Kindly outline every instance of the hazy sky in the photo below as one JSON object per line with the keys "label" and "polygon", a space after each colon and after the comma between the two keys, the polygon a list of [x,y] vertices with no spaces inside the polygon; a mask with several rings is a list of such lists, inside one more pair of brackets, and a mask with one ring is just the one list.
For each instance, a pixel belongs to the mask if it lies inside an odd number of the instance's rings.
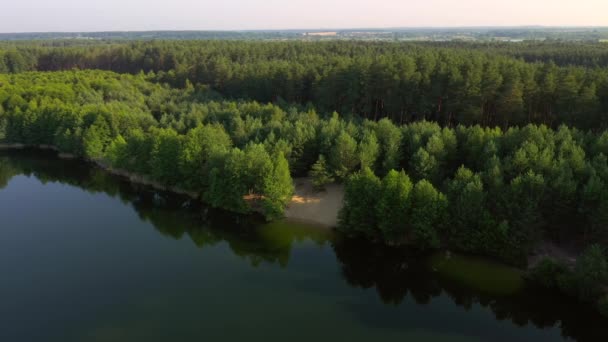
{"label": "hazy sky", "polygon": [[442,26],[489,26],[534,25],[608,26],[608,0],[383,0],[133,0],[0,0],[0,32],[65,31],[136,30],[217,30],[250,29],[323,28]]}

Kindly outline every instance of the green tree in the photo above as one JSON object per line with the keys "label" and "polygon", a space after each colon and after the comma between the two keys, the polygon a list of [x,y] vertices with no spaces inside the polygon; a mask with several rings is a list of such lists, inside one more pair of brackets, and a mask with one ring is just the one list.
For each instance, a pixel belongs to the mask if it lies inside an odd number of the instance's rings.
{"label": "green tree", "polygon": [[441,225],[449,224],[447,215],[448,203],[446,196],[436,190],[432,184],[426,180],[421,180],[415,184],[412,193],[412,199],[410,221],[412,239],[416,247],[423,249],[432,248],[438,248],[440,244],[439,232],[442,230]]}
{"label": "green tree", "polygon": [[179,159],[181,154],[182,138],[172,129],[160,129],[151,132],[152,143],[152,147],[150,163],[150,173],[153,178],[167,185],[176,185],[182,180],[178,166],[180,163]]}
{"label": "green tree", "polygon": [[400,150],[402,134],[400,129],[389,120],[385,118],[379,121],[376,130],[376,135],[379,140],[381,148],[380,160],[382,173],[386,175],[390,170],[399,168],[400,156]]}
{"label": "green tree", "polygon": [[608,261],[602,248],[598,245],[591,245],[583,252],[577,261],[574,272],[574,275],[576,279],[579,298],[586,301],[592,301],[596,300],[605,292],[604,289],[608,281]]}
{"label": "green tree", "polygon": [[410,195],[412,188],[412,184],[409,177],[403,171],[399,172],[392,170],[383,178],[380,190],[380,194],[376,206],[378,222],[378,226],[386,242],[397,244],[404,243],[407,238],[407,227],[409,223],[409,214],[411,203]]}
{"label": "green tree", "polygon": [[380,152],[380,147],[378,141],[374,132],[369,130],[364,133],[363,138],[359,144],[358,149],[359,160],[361,168],[368,167],[373,170],[375,169],[375,164]]}
{"label": "green tree", "polygon": [[506,232],[498,236],[493,236],[493,231],[487,228],[495,225],[486,207],[486,196],[480,176],[465,167],[460,167],[456,173],[453,180],[449,181],[447,187],[448,191],[449,211],[451,222],[446,228],[448,233],[448,239],[453,247],[460,250],[470,252],[488,252],[494,245],[495,241],[500,240],[505,236]]}
{"label": "green tree", "polygon": [[377,237],[377,216],[376,205],[379,197],[379,193],[381,184],[380,180],[368,167],[360,171],[355,173],[348,178],[345,184],[344,205],[339,214],[340,224],[341,230],[351,235],[357,235],[371,237]]}
{"label": "green tree", "polygon": [[244,171],[245,182],[248,187],[248,194],[255,195],[263,195],[266,181],[266,179],[273,171],[273,163],[272,159],[262,144],[251,143],[246,146],[244,151],[246,156],[246,168]]}
{"label": "green tree", "polygon": [[582,225],[582,235],[585,240],[600,241],[608,236],[608,190],[603,180],[597,174],[593,174],[586,183],[582,191],[582,200],[580,203],[580,210],[587,219],[587,224]]}
{"label": "green tree", "polygon": [[420,148],[413,156],[410,162],[411,167],[412,171],[415,176],[415,179],[420,180],[424,179],[435,180],[435,174],[437,171],[437,162],[435,158],[431,155],[424,149]]}
{"label": "green tree", "polygon": [[208,173],[209,172],[207,164],[211,156],[216,153],[226,153],[232,145],[230,137],[222,126],[218,124],[213,125],[201,125],[189,131],[185,136],[180,161],[180,169],[184,177],[186,187],[194,190],[201,191],[205,189],[207,185]]}
{"label": "green tree", "polygon": [[106,121],[102,116],[98,116],[92,125],[87,129],[85,131],[83,135],[83,144],[85,156],[94,159],[98,159],[103,158],[105,149],[111,140],[109,128]]}
{"label": "green tree", "polygon": [[106,153],[107,158],[110,162],[113,167],[122,168],[128,167],[129,163],[128,146],[126,140],[119,134],[111,143],[108,147]]}
{"label": "green tree", "polygon": [[275,157],[272,172],[266,175],[264,182],[263,201],[264,213],[267,218],[272,219],[283,217],[285,208],[289,203],[294,192],[294,185],[289,170],[288,160],[280,153]]}
{"label": "green tree", "polygon": [[341,179],[346,179],[346,177],[354,171],[359,161],[357,154],[357,143],[347,132],[342,132],[337,138],[334,146],[331,151],[330,160],[330,164],[336,176]]}
{"label": "green tree", "polygon": [[334,180],[331,174],[327,169],[325,158],[323,155],[320,155],[318,161],[313,165],[309,174],[312,179],[312,184],[316,191],[321,191],[325,189],[325,185],[332,183]]}
{"label": "green tree", "polygon": [[237,148],[234,148],[226,153],[219,153],[215,154],[211,157],[209,179],[209,187],[203,194],[204,200],[212,206],[216,208],[220,208],[238,213],[248,213],[251,209],[244,198],[249,193],[249,186],[247,183],[247,157],[245,153]]}

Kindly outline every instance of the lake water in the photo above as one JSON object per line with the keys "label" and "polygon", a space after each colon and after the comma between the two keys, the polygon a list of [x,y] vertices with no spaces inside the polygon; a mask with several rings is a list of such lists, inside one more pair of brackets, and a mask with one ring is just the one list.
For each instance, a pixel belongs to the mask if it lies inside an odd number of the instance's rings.
{"label": "lake water", "polygon": [[197,203],[130,184],[82,162],[60,160],[50,153],[26,151],[4,152],[0,154],[0,341],[331,341],[558,341],[563,340],[608,341],[607,322],[585,307],[557,294],[535,289],[524,283],[519,271],[477,258],[440,254],[429,256],[348,240],[317,227],[291,222],[261,223],[254,219],[208,210]]}

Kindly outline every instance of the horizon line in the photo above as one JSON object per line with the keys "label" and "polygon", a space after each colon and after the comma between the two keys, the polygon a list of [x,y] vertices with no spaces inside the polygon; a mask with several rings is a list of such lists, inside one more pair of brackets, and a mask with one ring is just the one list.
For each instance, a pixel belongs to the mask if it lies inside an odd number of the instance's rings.
{"label": "horizon line", "polygon": [[381,30],[429,30],[452,29],[608,29],[608,25],[513,25],[473,25],[469,26],[402,26],[380,27],[342,27],[294,28],[290,28],[272,29],[268,28],[252,29],[179,29],[125,30],[91,30],[69,31],[58,30],[40,31],[24,31],[0,32],[0,34],[66,34],[89,33],[134,33],[157,32],[254,32],[287,32],[316,31],[341,31],[364,30],[372,31]]}

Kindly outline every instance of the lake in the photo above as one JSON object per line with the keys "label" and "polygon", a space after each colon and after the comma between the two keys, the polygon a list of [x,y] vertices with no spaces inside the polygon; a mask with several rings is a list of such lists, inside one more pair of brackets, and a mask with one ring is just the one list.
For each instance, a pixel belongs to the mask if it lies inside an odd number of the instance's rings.
{"label": "lake", "polygon": [[0,151],[0,341],[293,341],[375,341],[390,340],[429,341],[608,341],[607,323],[590,309],[560,295],[532,287],[523,281],[520,271],[479,258],[443,253],[428,255],[346,239],[323,228],[285,220],[268,224],[259,219],[210,210],[192,200],[131,184],[83,162],[58,159],[52,152],[26,151]]}

